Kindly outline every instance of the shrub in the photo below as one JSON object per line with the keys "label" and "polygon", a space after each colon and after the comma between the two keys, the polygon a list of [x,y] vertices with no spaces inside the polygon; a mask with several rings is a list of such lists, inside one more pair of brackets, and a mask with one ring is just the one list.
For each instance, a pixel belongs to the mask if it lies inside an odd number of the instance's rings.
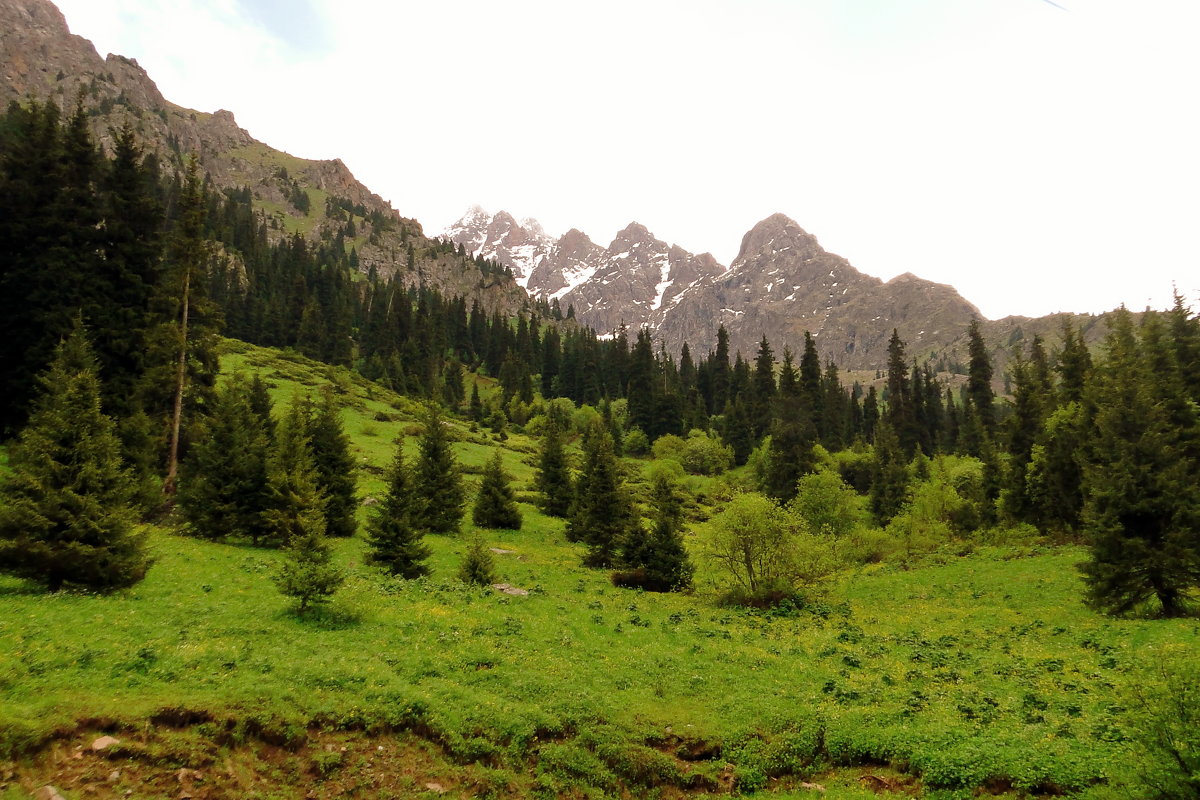
{"label": "shrub", "polygon": [[715,434],[693,429],[689,434],[685,444],[681,462],[687,472],[692,474],[707,475],[715,475],[724,472],[733,465],[733,451],[731,446],[723,444]]}
{"label": "shrub", "polygon": [[866,515],[859,498],[851,487],[845,483],[837,473],[829,469],[824,468],[801,477],[797,484],[797,495],[789,505],[789,509],[807,523],[811,530],[837,536],[844,536],[866,521]]}
{"label": "shrub", "polygon": [[652,451],[654,459],[671,459],[683,464],[687,446],[685,440],[673,434],[667,434],[656,439],[653,445]]}
{"label": "shrub", "polygon": [[650,451],[650,444],[647,436],[640,428],[633,428],[624,435],[622,443],[625,454],[631,456],[644,456]]}

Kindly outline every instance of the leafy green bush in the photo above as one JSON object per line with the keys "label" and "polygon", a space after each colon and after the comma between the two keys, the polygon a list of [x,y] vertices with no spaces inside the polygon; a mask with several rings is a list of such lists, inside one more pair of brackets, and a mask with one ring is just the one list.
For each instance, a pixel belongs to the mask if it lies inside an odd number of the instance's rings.
{"label": "leafy green bush", "polygon": [[832,469],[824,468],[800,477],[797,486],[797,495],[789,505],[790,511],[804,521],[811,530],[840,537],[848,534],[857,527],[866,523],[868,515],[858,495]]}
{"label": "leafy green bush", "polygon": [[714,433],[697,430],[691,430],[686,440],[681,462],[687,472],[700,475],[718,475],[733,466],[733,448],[724,444]]}

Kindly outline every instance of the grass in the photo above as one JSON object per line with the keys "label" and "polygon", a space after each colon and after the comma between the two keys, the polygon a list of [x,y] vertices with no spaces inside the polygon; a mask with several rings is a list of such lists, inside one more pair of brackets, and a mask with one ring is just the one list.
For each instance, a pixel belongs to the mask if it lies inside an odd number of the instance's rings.
{"label": "grass", "polygon": [[[970,796],[978,787],[1013,795],[1060,792],[1090,797],[1110,797],[1128,754],[1124,697],[1146,666],[1167,652],[1200,652],[1200,628],[1194,620],[1113,621],[1082,607],[1078,548],[1017,551],[983,548],[966,557],[944,555],[910,571],[876,565],[844,577],[824,603],[790,617],[720,608],[705,596],[658,595],[614,589],[605,573],[580,568],[581,547],[564,542],[561,523],[522,503],[523,530],[483,532],[487,545],[514,552],[495,557],[500,580],[531,590],[524,598],[461,585],[453,577],[469,540],[469,521],[461,537],[431,537],[433,577],[413,582],[390,580],[364,565],[361,539],[337,541],[336,554],[350,578],[329,607],[305,620],[294,616],[269,580],[278,552],[181,538],[165,525],[150,532],[157,563],[142,584],[114,595],[43,594],[16,580],[0,578],[0,753],[29,750],[90,717],[138,731],[167,708],[196,711],[194,736],[232,743],[257,737],[299,751],[346,730],[407,738],[405,748],[432,742],[442,771],[472,795],[490,780],[520,794],[585,796],[758,789],[796,798],[817,796],[799,782],[821,783],[828,798],[873,798],[872,781],[885,781],[931,797]],[[360,496],[377,495],[393,441],[413,428],[417,407],[343,370],[231,341],[223,360],[226,371],[256,371],[269,382],[276,404],[329,383],[345,401],[344,422],[361,463]],[[505,464],[523,492],[531,488],[534,441],[517,432],[502,444]],[[468,469],[483,466],[496,442],[459,424],[455,452]],[[282,771],[279,783],[325,781],[343,772],[341,757],[311,754],[319,778]]]}

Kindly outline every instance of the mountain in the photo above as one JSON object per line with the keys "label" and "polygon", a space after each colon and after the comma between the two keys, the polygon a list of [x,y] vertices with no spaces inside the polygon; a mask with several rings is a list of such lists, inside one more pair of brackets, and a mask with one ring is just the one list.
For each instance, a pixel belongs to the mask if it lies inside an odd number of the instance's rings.
{"label": "mountain", "polygon": [[1105,327],[1088,315],[1059,315],[1035,319],[1016,316],[990,322],[952,287],[906,273],[886,281],[862,273],[842,257],[825,251],[815,237],[782,213],[763,220],[744,235],[737,258],[726,268],[708,254],[696,255],[655,238],[645,226],[632,222],[603,248],[575,228],[553,241],[535,220],[520,221],[504,210],[493,215],[474,206],[442,235],[472,253],[509,267],[534,298],[558,302],[563,310],[572,307],[578,319],[605,335],[624,325],[632,330],[647,325],[670,352],[678,353],[684,343],[702,351],[715,343],[718,326],[725,325],[732,350],[751,356],[765,334],[780,357],[785,345],[799,355],[805,330],[813,334],[823,355],[845,370],[876,370],[886,365],[888,340],[894,327],[906,342],[908,356],[953,367],[967,363],[965,331],[972,318],[979,318],[997,367],[1003,368],[1015,344],[1034,335],[1056,341],[1064,317],[1070,317],[1091,342],[1099,338]]}
{"label": "mountain", "polygon": [[181,169],[188,155],[197,154],[202,169],[218,190],[250,188],[256,207],[273,240],[298,234],[312,241],[342,233],[357,255],[361,271],[397,277],[408,286],[423,283],[444,293],[478,299],[487,309],[512,314],[528,302],[516,282],[442,247],[440,242],[425,236],[419,223],[403,216],[357,180],[341,160],[308,160],[282,152],[254,139],[226,109],[208,113],[182,108],[165,99],[147,73],[133,59],[111,54],[102,59],[89,41],[71,33],[61,12],[47,0],[0,0],[0,103],[29,99],[52,100],[69,114],[80,101],[89,114],[94,139],[110,150],[114,131],[129,123],[147,150],[155,153],[168,171]]}

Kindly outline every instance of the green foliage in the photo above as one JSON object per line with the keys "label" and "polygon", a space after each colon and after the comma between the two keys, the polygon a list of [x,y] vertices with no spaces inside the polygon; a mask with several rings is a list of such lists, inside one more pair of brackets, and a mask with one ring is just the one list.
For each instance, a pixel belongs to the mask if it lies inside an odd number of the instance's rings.
{"label": "green foliage", "polygon": [[473,510],[473,521],[476,526],[487,528],[520,529],[522,517],[510,484],[511,478],[504,470],[500,450],[496,449],[484,469]]}
{"label": "green foliage", "polygon": [[657,438],[653,444],[652,453],[655,460],[671,459],[682,464],[687,450],[687,443],[682,437],[672,434],[667,434]]}
{"label": "green foliage", "polygon": [[608,567],[614,565],[619,546],[635,523],[631,499],[628,494],[614,453],[611,435],[601,420],[596,420],[584,438],[583,464],[577,483],[577,490],[566,532],[567,541],[584,542],[588,548],[584,561],[585,565],[593,567]]}
{"label": "green foliage", "polygon": [[859,496],[831,468],[822,468],[799,478],[796,495],[789,505],[790,511],[802,519],[811,531],[838,536],[844,536],[868,521]]}
{"label": "green foliage", "polygon": [[717,475],[723,473],[733,465],[734,457],[732,448],[722,443],[721,439],[713,433],[699,430],[691,430],[686,439],[681,456],[681,463],[687,472],[698,475]]}
{"label": "green foliage", "polygon": [[356,493],[356,477],[357,467],[350,453],[350,442],[344,430],[339,407],[332,391],[326,390],[309,421],[307,430],[319,489],[326,500],[324,508],[327,536],[346,537],[354,535],[357,527],[355,516],[358,504]]}
{"label": "green foliage", "polygon": [[650,505],[652,520],[651,528],[647,531],[643,525],[637,524],[626,533],[621,550],[621,564],[632,571],[613,574],[614,585],[638,587],[651,591],[687,590],[691,587],[694,570],[683,542],[682,533],[683,516],[681,490],[676,481],[664,470],[657,470],[652,479]]}
{"label": "green foliage", "polygon": [[281,422],[268,461],[268,502],[263,517],[264,536],[269,543],[286,546],[298,537],[323,536],[325,531],[324,499],[320,492],[307,436],[310,409],[307,399],[297,394]]}
{"label": "green foliage", "polygon": [[1156,316],[1148,312],[1138,338],[1128,312],[1119,314],[1107,339],[1107,358],[1098,369],[1089,393],[1096,411],[1089,461],[1085,469],[1085,523],[1092,540],[1092,558],[1083,567],[1091,605],[1113,613],[1126,613],[1154,601],[1164,616],[1183,614],[1189,590],[1200,586],[1200,436],[1196,404],[1186,397],[1177,362]]}
{"label": "green foliage", "polygon": [[296,599],[298,611],[303,614],[313,605],[326,601],[344,582],[345,576],[340,567],[334,562],[333,553],[323,534],[323,519],[313,515],[304,520],[306,526],[303,532],[295,535],[283,551],[284,559],[273,580],[280,592]]}
{"label": "green foliage", "polygon": [[131,479],[122,464],[113,421],[101,412],[100,387],[93,353],[80,323],[58,347],[50,366],[39,379],[42,394],[35,402],[28,423],[8,455],[10,471],[4,478],[0,516],[0,572],[38,581],[53,591],[70,584],[103,591],[129,586],[143,579],[150,564],[143,535],[135,530]]}
{"label": "green foliage", "polygon": [[414,505],[412,511],[412,524],[417,529],[429,533],[450,534],[458,531],[465,503],[465,491],[462,483],[460,467],[451,449],[445,423],[436,405],[428,404],[423,419],[423,431],[419,441],[419,454],[415,465],[413,479]]}
{"label": "green foliage", "polygon": [[877,426],[874,449],[874,474],[871,489],[871,509],[881,525],[886,525],[900,511],[907,497],[909,479],[907,467],[901,448],[900,442],[890,424],[884,422]]}
{"label": "green foliage", "polygon": [[574,495],[574,489],[571,478],[569,460],[564,447],[562,429],[554,413],[549,413],[540,451],[536,479],[537,489],[541,495],[539,506],[546,515],[563,518],[569,514]]}
{"label": "green foliage", "polygon": [[369,548],[367,560],[371,563],[381,566],[392,575],[408,579],[418,578],[430,572],[425,562],[432,551],[424,544],[422,531],[414,527],[412,515],[414,503],[412,479],[404,460],[403,443],[397,442],[392,462],[386,475],[386,493],[382,501],[371,510],[367,525],[367,537]]}
{"label": "green foliage", "polygon": [[728,593],[753,598],[773,591],[788,597],[798,587],[814,590],[839,567],[830,537],[809,533],[802,522],[768,499],[756,494],[739,494],[705,527],[700,553],[716,574],[719,587]]}
{"label": "green foliage", "polygon": [[256,544],[267,534],[264,525],[269,496],[267,467],[268,441],[259,417],[252,405],[252,389],[242,378],[235,376],[217,395],[209,415],[203,420],[200,437],[184,467],[178,495],[179,508],[189,533],[206,539],[245,538]]}
{"label": "green foliage", "polygon": [[1200,797],[1200,667],[1193,658],[1181,658],[1174,661],[1164,661],[1132,688],[1130,700],[1130,733],[1136,753],[1128,764],[1132,768],[1134,785],[1146,800],[1177,800]]}
{"label": "green foliage", "polygon": [[626,433],[623,438],[623,450],[626,455],[637,457],[647,455],[650,451],[650,443],[645,433],[640,428],[633,428]]}
{"label": "green foliage", "polygon": [[465,583],[483,586],[489,586],[496,582],[494,558],[492,553],[479,535],[475,534],[472,539],[458,572],[459,579]]}

